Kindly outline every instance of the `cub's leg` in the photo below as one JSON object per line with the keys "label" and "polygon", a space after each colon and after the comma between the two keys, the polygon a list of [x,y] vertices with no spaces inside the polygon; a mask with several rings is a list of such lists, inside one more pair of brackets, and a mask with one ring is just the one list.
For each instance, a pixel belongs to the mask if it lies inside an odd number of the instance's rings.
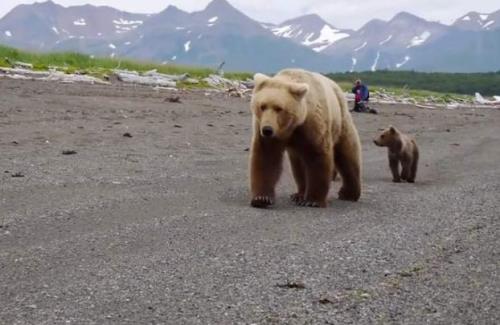
{"label": "cub's leg", "polygon": [[419,153],[418,149],[415,144],[413,155],[413,159],[411,165],[409,179],[408,177],[408,182],[413,183],[415,182],[417,172],[419,157]]}
{"label": "cub's leg", "polygon": [[393,155],[389,155],[389,163],[390,167],[393,177],[393,182],[399,183],[400,181],[401,183],[401,179],[399,171],[399,161],[398,157]]}
{"label": "cub's leg", "polygon": [[401,174],[401,179],[405,181],[406,181],[410,178],[411,160],[410,158],[406,158],[401,160],[402,169]]}

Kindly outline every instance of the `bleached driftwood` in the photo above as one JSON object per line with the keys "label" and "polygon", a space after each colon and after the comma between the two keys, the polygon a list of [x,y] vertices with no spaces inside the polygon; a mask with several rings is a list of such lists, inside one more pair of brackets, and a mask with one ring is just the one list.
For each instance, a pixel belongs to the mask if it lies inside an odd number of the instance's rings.
{"label": "bleached driftwood", "polygon": [[41,80],[48,81],[53,81],[65,83],[81,83],[96,84],[100,84],[104,85],[109,83],[98,78],[86,75],[72,74],[66,74],[58,71],[50,73],[48,77],[41,78]]}
{"label": "bleached driftwood", "polygon": [[110,84],[98,78],[86,75],[70,74],[66,74],[62,72],[56,71],[34,71],[25,69],[15,68],[0,68],[0,76],[2,76],[13,79],[33,80],[50,81],[60,82],[67,83],[78,83],[101,84]]}
{"label": "bleached driftwood", "polygon": [[32,70],[33,68],[33,64],[20,61],[13,61],[8,58],[5,58],[5,61],[10,64],[13,68],[19,68]]}
{"label": "bleached driftwood", "polygon": [[169,79],[173,81],[184,81],[188,79],[190,77],[188,73],[186,73],[179,75],[173,75],[158,73],[156,69],[153,70],[149,71],[148,71],[143,74],[143,76],[154,77],[158,78]]}
{"label": "bleached driftwood", "polygon": [[151,75],[141,75],[137,72],[133,71],[119,70],[113,70],[118,79],[119,80],[126,83],[131,83],[136,84],[153,86],[170,87],[177,87],[177,82],[161,74],[150,72]]}
{"label": "bleached driftwood", "polygon": [[240,88],[240,83],[236,82],[220,76],[213,74],[212,74],[208,77],[203,79],[206,83],[213,87],[218,88],[216,87],[231,88]]}

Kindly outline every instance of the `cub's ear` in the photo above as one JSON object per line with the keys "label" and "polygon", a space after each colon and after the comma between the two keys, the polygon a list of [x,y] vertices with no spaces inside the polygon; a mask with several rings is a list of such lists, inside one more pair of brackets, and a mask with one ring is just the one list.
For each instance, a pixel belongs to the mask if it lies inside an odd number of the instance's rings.
{"label": "cub's ear", "polygon": [[308,84],[302,83],[294,83],[289,85],[289,92],[295,97],[299,100],[300,100],[306,95],[309,90],[309,88]]}
{"label": "cub's ear", "polygon": [[396,134],[397,130],[395,127],[392,126],[391,125],[389,129],[391,134]]}
{"label": "cub's ear", "polygon": [[270,79],[270,77],[264,74],[260,73],[256,73],[254,76],[255,89],[257,90],[260,89],[264,82]]}

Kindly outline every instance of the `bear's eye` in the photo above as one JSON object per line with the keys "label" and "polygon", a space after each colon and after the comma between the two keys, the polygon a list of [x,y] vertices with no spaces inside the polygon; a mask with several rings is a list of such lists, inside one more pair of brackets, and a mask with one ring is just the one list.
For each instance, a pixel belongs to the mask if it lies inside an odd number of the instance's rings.
{"label": "bear's eye", "polygon": [[385,135],[381,135],[381,139],[384,139],[385,137]]}
{"label": "bear's eye", "polygon": [[263,104],[265,105],[261,105],[260,109],[261,107],[261,111],[265,111],[267,109],[267,105]]}
{"label": "bear's eye", "polygon": [[280,107],[274,107],[275,112],[279,113],[284,110]]}

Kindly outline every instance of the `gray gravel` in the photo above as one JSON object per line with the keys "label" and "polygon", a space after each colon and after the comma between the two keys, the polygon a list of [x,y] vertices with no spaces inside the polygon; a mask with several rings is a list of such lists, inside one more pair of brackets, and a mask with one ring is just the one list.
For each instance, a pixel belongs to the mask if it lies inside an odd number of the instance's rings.
{"label": "gray gravel", "polygon": [[[399,106],[377,106],[380,115],[354,115],[364,146],[364,189],[360,203],[340,202],[334,196],[340,184],[334,182],[329,209],[296,208],[287,198],[294,189],[290,170],[287,165],[279,189],[278,206],[267,211],[249,208],[247,165],[251,118],[247,101],[201,91],[179,92],[182,104],[163,101],[174,94],[139,87],[67,85],[0,79],[0,324],[500,324],[499,297],[500,111],[484,109],[430,110]],[[416,136],[422,155],[416,184],[392,184],[385,151],[371,144],[372,138],[389,123]],[[63,155],[64,150],[74,150],[77,154]],[[18,172],[25,177],[11,177]]]}

